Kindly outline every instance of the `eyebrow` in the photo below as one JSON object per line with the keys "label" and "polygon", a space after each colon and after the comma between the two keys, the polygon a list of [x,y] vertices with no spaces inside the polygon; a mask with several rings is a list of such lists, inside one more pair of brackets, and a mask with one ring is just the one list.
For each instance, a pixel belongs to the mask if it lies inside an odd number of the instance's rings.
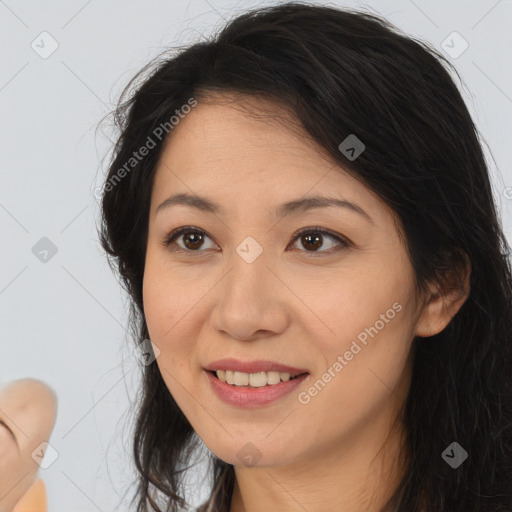
{"label": "eyebrow", "polygon": [[19,453],[19,447],[17,439],[10,427],[2,420],[0,418],[0,425],[3,425],[7,430],[12,437],[15,442],[17,448]]}
{"label": "eyebrow", "polygon": [[[290,201],[283,204],[276,208],[273,213],[274,217],[281,218],[293,213],[302,212],[316,208],[323,208],[333,206],[347,208],[354,212],[359,214],[372,224],[374,223],[372,218],[358,205],[349,201],[334,198],[319,196],[312,196]],[[205,197],[185,193],[181,193],[169,197],[160,204],[156,209],[156,213],[166,208],[176,205],[183,205],[195,208],[201,211],[214,214],[222,214],[225,212],[224,208]]]}

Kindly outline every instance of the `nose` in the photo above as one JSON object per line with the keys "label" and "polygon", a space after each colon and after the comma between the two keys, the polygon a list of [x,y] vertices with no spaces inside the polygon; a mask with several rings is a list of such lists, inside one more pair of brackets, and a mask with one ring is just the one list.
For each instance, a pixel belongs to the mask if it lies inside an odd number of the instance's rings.
{"label": "nose", "polygon": [[237,340],[248,341],[279,334],[285,330],[290,319],[287,312],[286,301],[290,294],[286,287],[273,270],[269,266],[266,258],[262,255],[255,260],[249,263],[237,254],[232,259],[233,264],[224,278],[216,287],[215,306],[212,315],[212,324],[215,329],[228,335]]}

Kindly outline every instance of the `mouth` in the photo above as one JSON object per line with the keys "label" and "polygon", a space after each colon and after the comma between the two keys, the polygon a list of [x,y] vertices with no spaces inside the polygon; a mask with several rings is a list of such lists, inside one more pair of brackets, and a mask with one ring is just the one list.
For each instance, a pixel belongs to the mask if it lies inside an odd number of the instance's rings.
{"label": "mouth", "polygon": [[206,370],[221,382],[235,387],[248,388],[259,388],[272,386],[283,382],[287,382],[308,374],[310,372],[305,372],[293,374],[285,372],[271,371],[265,371],[250,373],[243,372],[232,370]]}
{"label": "mouth", "polygon": [[294,374],[274,370],[249,373],[231,370],[211,369],[203,369],[212,390],[219,399],[230,406],[246,409],[265,407],[293,393],[310,376],[310,372],[302,371]]}

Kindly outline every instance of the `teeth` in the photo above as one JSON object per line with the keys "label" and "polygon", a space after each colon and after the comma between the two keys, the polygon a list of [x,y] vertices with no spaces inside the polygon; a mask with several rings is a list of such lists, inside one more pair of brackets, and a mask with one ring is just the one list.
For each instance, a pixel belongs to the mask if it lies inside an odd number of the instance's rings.
{"label": "teeth", "polygon": [[238,386],[261,387],[277,384],[282,381],[286,382],[296,377],[296,375],[292,375],[288,373],[273,371],[266,372],[248,373],[229,370],[217,370],[216,374],[220,381],[232,385]]}
{"label": "teeth", "polygon": [[[250,379],[250,378],[249,374],[236,371],[233,374],[233,382],[230,383],[239,386],[245,386],[249,385]],[[251,385],[253,385],[252,382]]]}

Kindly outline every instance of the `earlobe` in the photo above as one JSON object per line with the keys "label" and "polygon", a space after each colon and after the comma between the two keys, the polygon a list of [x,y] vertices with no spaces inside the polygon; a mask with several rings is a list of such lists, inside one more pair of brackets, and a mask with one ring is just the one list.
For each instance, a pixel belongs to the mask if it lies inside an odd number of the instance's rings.
{"label": "earlobe", "polygon": [[460,309],[469,296],[470,290],[470,285],[471,265],[468,257],[464,253],[465,265],[464,271],[461,279],[461,274],[452,273],[451,279],[445,280],[445,285],[443,289],[437,284],[433,284],[416,326],[415,336],[420,337],[429,337],[438,334],[445,328]]}

